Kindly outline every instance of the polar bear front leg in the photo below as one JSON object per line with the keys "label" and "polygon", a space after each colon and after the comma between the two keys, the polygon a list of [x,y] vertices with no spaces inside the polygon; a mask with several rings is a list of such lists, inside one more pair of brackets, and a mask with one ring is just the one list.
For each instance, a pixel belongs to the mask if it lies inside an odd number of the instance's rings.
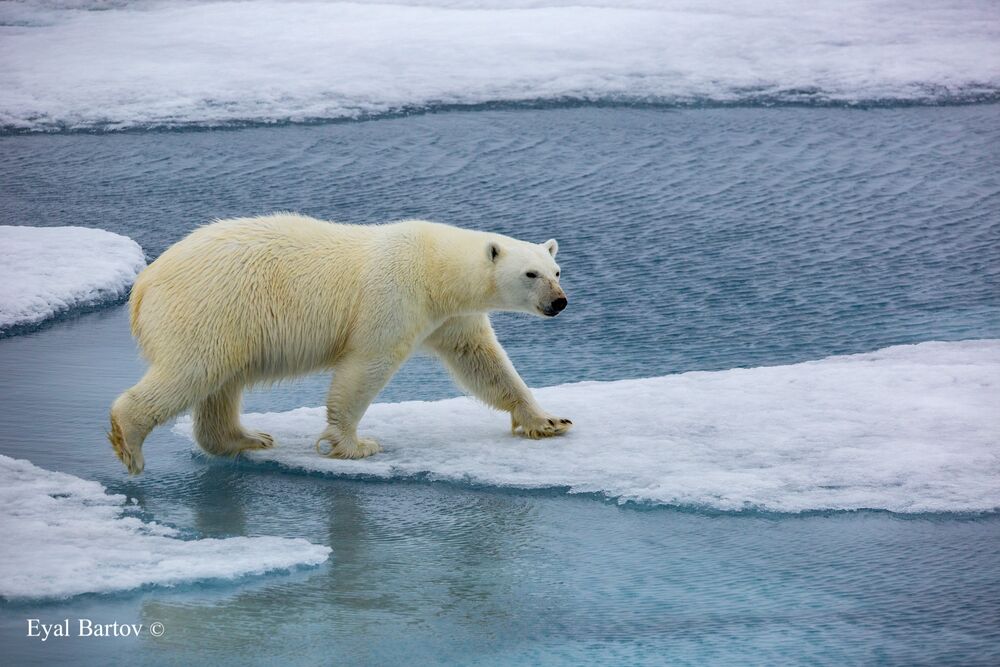
{"label": "polar bear front leg", "polygon": [[571,420],[554,416],[541,409],[498,341],[487,314],[454,317],[448,320],[427,339],[426,343],[442,360],[458,383],[489,406],[510,412],[512,431],[534,439],[565,434],[572,426]]}
{"label": "polar bear front leg", "polygon": [[360,459],[381,452],[381,447],[375,439],[357,437],[358,423],[374,398],[393,375],[399,364],[378,360],[369,360],[354,355],[340,361],[334,368],[334,375],[327,397],[327,417],[328,425],[319,437],[315,445],[318,453],[331,458]]}

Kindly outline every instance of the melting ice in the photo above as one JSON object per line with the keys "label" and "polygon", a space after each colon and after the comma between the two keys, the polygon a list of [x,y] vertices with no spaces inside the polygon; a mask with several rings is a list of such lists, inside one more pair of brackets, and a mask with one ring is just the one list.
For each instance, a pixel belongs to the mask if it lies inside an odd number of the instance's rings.
{"label": "melting ice", "polygon": [[0,333],[13,327],[33,325],[73,308],[97,304],[125,296],[136,275],[146,266],[142,248],[133,240],[104,230],[75,227],[52,227],[0,226]]}
{"label": "melting ice", "polygon": [[919,0],[709,1],[705,2],[621,0],[515,1],[288,2],[284,1],[110,3],[82,1],[54,3],[3,3],[0,10],[0,127],[11,129],[114,128],[347,118],[402,109],[493,102],[594,100],[675,104],[698,103],[843,103],[996,99],[1000,91],[1000,4],[986,0],[931,4]]}
{"label": "melting ice", "polygon": [[146,585],[172,585],[208,579],[227,579],[325,562],[331,548],[312,544],[301,538],[253,537],[182,540],[175,529],[127,515],[124,496],[108,494],[101,484],[63,473],[45,470],[25,461],[0,455],[0,588],[0,597],[11,599],[34,598],[63,598],[81,594],[122,591]]}
{"label": "melting ice", "polygon": [[[468,398],[372,405],[359,430],[380,440],[385,452],[361,461],[322,459],[312,447],[324,425],[325,409],[304,407],[290,412],[245,415],[246,424],[276,436],[276,449],[247,454],[248,461],[334,475],[429,479],[516,488],[566,488],[573,493],[596,493],[619,500],[731,510],[753,508],[783,512],[872,508],[897,512],[981,512],[1000,507],[1000,340],[922,343],[792,365],[686,373],[655,378],[561,385],[535,390],[545,409],[573,419],[576,427],[565,437],[535,442],[509,435],[507,419]],[[174,429],[190,436],[190,419],[184,419]]]}

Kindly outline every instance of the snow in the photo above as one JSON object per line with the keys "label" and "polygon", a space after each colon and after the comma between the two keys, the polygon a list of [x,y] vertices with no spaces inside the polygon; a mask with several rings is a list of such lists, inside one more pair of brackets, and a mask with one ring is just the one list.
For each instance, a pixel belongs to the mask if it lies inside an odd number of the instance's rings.
{"label": "snow", "polygon": [[108,494],[101,484],[63,473],[44,470],[27,461],[0,455],[0,588],[0,597],[11,599],[63,598],[86,593],[103,593],[128,590],[147,585],[172,585],[210,579],[228,579],[325,562],[332,549],[299,538],[251,537],[188,540],[180,539],[175,529],[128,515],[124,496]]}
{"label": "snow", "polygon": [[133,240],[104,230],[75,227],[0,226],[0,333],[9,328],[36,324],[70,309],[112,301],[125,295],[136,276],[146,266],[142,248]]}
{"label": "snow", "polygon": [[[245,415],[246,424],[277,436],[276,449],[246,454],[247,461],[330,475],[382,478],[420,478],[499,487],[568,489],[569,493],[594,493],[618,500],[728,510],[752,509],[778,511],[879,509],[897,512],[982,512],[1000,507],[1000,340],[930,342],[791,365],[688,373],[655,378],[562,385],[535,390],[540,403],[556,415],[573,419],[576,427],[565,437],[537,442],[510,436],[506,418],[468,399],[372,405],[359,430],[380,440],[385,452],[357,462],[321,458],[312,447],[326,420],[323,408],[302,408],[288,412]],[[175,430],[190,437],[190,418],[177,423]]]}
{"label": "snow", "polygon": [[356,117],[407,109],[500,102],[593,100],[666,104],[709,103],[841,103],[996,99],[1000,91],[1000,4],[987,0],[929,3],[922,0],[705,0],[644,0],[518,1],[330,2],[254,0],[243,2],[122,2],[71,0],[62,2],[0,3],[0,126],[9,130],[96,129],[296,121]]}

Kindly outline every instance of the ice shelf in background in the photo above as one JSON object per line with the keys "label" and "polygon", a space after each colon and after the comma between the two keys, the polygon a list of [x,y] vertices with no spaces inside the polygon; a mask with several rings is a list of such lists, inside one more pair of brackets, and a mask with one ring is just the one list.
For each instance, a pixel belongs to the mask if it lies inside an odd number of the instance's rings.
{"label": "ice shelf in background", "polygon": [[790,0],[626,1],[412,2],[289,2],[285,1],[112,3],[83,1],[54,3],[4,3],[0,8],[0,127],[10,130],[108,129],[298,121],[356,117],[400,110],[489,103],[592,101],[665,104],[878,103],[996,100],[1000,94],[1000,5],[989,0],[929,3],[918,0]]}
{"label": "ice shelf in background", "polygon": [[78,227],[52,227],[0,226],[0,334],[11,328],[34,325],[67,311],[121,298],[127,292],[136,276],[146,266],[142,248],[132,239],[103,230]]}
{"label": "ice shelf in background", "polygon": [[0,456],[0,597],[11,599],[63,598],[81,594],[123,591],[147,585],[173,585],[203,580],[229,579],[321,563],[327,560],[331,549],[299,538],[257,537],[233,537],[222,539],[179,539],[175,529],[128,515],[124,496],[108,494],[101,484],[63,473],[44,470],[25,460]]}
{"label": "ice shelf in background", "polygon": [[[619,500],[725,510],[757,509],[781,512],[824,510],[882,509],[897,512],[981,512],[1000,507],[1000,340],[922,343],[792,365],[686,373],[655,378],[560,385],[534,391],[547,411],[574,420],[575,428],[565,437],[534,441],[510,436],[507,418],[467,398],[372,405],[362,422],[360,433],[379,439],[385,452],[360,461],[321,458],[312,447],[325,422],[324,408],[302,408],[283,413],[245,414],[245,423],[275,435],[276,448],[244,455],[250,461],[329,475],[425,479],[514,488],[566,488],[572,493],[595,493]],[[184,418],[173,428],[190,437],[190,418]]]}

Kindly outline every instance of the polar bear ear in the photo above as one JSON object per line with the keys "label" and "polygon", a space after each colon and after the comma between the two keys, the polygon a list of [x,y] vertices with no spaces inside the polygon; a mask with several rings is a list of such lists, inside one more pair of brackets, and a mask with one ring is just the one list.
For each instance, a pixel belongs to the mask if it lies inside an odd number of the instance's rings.
{"label": "polar bear ear", "polygon": [[501,251],[499,246],[496,242],[491,242],[488,247],[487,251],[487,255],[491,262],[495,262],[499,256]]}
{"label": "polar bear ear", "polygon": [[543,244],[553,258],[557,255],[559,247],[558,242],[554,239],[550,239]]}

